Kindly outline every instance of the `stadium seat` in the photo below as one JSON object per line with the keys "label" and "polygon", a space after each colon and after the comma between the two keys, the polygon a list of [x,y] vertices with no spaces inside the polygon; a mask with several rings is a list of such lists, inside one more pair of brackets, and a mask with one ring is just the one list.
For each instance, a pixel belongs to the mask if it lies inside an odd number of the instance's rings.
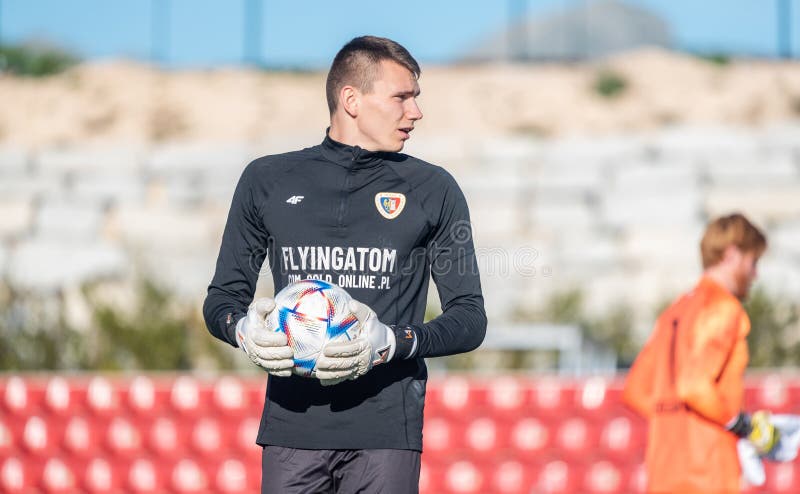
{"label": "stadium seat", "polygon": [[545,378],[538,381],[533,387],[530,413],[540,418],[553,419],[560,419],[574,412],[574,399],[575,393],[574,384],[560,379]]}
{"label": "stadium seat", "polygon": [[147,433],[146,442],[148,447],[157,457],[166,458],[173,458],[185,454],[185,446],[188,442],[188,434],[186,426],[183,424],[177,423],[169,417],[157,417],[147,428]]}
{"label": "stadium seat", "polygon": [[561,423],[557,430],[555,439],[556,453],[559,458],[569,461],[587,461],[592,458],[597,442],[597,433],[593,426],[586,420],[582,418],[574,417],[568,419]]}
{"label": "stadium seat", "polygon": [[584,477],[584,488],[587,493],[610,494],[627,493],[624,476],[620,469],[610,462],[604,460],[593,463],[586,469]]}
{"label": "stadium seat", "polygon": [[215,474],[214,485],[218,491],[227,494],[232,494],[250,492],[250,487],[251,483],[248,478],[248,470],[242,461],[233,458],[229,458],[220,462]]}
{"label": "stadium seat", "polygon": [[26,470],[22,460],[16,457],[10,457],[0,462],[0,492],[11,494],[18,494],[30,489],[30,484],[32,480]]}
{"label": "stadium seat", "polygon": [[3,392],[2,403],[4,409],[11,415],[24,416],[29,416],[39,409],[44,395],[44,390],[18,376],[13,376],[6,380]]}
{"label": "stadium seat", "polygon": [[633,494],[645,493],[647,489],[647,472],[643,462],[640,461],[628,467],[625,473],[627,487],[629,492]]}
{"label": "stadium seat", "polygon": [[458,441],[455,438],[453,427],[450,422],[441,417],[425,418],[423,432],[423,451],[430,454],[430,458],[434,460],[444,459],[456,450]]}
{"label": "stadium seat", "polygon": [[466,422],[470,417],[483,412],[486,405],[486,391],[485,387],[475,385],[465,378],[458,376],[454,376],[445,378],[439,382],[439,387],[440,391],[438,395],[440,401],[438,407],[444,417],[450,420],[458,422]]}
{"label": "stadium seat", "polygon": [[96,453],[99,436],[97,422],[91,423],[81,416],[75,416],[68,420],[63,434],[62,445],[65,451],[72,455],[82,457],[87,457]]}
{"label": "stadium seat", "polygon": [[576,403],[576,411],[582,416],[592,421],[603,422],[619,414],[622,410],[623,406],[621,401],[622,389],[622,382],[615,382],[604,377],[596,376],[584,380],[580,385],[575,397]]}
{"label": "stadium seat", "polygon": [[488,389],[487,396],[487,401],[490,412],[494,417],[499,419],[514,418],[518,417],[525,412],[528,405],[527,394],[528,388],[526,384],[516,377],[506,376],[497,378]]}
{"label": "stadium seat", "polygon": [[86,492],[93,494],[107,494],[120,491],[122,483],[119,473],[110,462],[103,458],[98,457],[90,460],[85,467],[83,475],[82,485]]}
{"label": "stadium seat", "polygon": [[482,493],[486,491],[485,486],[487,480],[479,468],[472,462],[465,460],[461,460],[455,462],[448,467],[445,472],[444,485],[447,491],[454,493]]}
{"label": "stadium seat", "polygon": [[510,459],[494,465],[490,483],[491,491],[500,494],[526,494],[530,492],[533,482],[533,471],[529,465],[524,465],[518,461]]}
{"label": "stadium seat", "polygon": [[163,412],[167,405],[169,390],[162,386],[159,390],[151,378],[144,376],[137,376],[129,381],[127,386],[121,391],[124,396],[124,401],[128,409],[134,414],[138,416],[152,417]]}
{"label": "stadium seat", "polygon": [[425,453],[423,453],[423,459],[420,470],[419,490],[420,494],[438,494],[444,492],[444,467],[425,460]]}
{"label": "stadium seat", "polygon": [[35,415],[29,418],[25,421],[21,441],[22,447],[28,452],[33,455],[46,456],[50,456],[57,443],[54,439],[55,435],[52,430],[52,423],[50,426],[41,416]]}
{"label": "stadium seat", "polygon": [[514,453],[521,459],[528,461],[539,461],[545,451],[550,447],[551,441],[551,431],[539,420],[532,417],[525,417],[510,426],[509,441]]}
{"label": "stadium seat", "polygon": [[549,462],[543,466],[539,472],[536,482],[537,491],[546,494],[569,494],[582,492],[581,482],[582,478],[580,469],[574,464],[569,464],[560,460],[555,460]]}
{"label": "stadium seat", "polygon": [[192,427],[190,435],[190,444],[194,450],[203,456],[218,456],[225,453],[228,445],[221,428],[217,420],[209,417],[202,417]]}
{"label": "stadium seat", "polygon": [[46,386],[44,400],[45,407],[48,412],[55,415],[63,415],[74,416],[81,413],[83,404],[79,402],[86,396],[82,396],[75,383],[71,383],[62,377],[57,376],[50,379]]}
{"label": "stadium seat", "polygon": [[142,437],[142,433],[128,418],[122,417],[114,417],[108,424],[105,433],[105,441],[109,451],[118,456],[123,457],[131,457],[140,453],[142,449],[144,441]]}
{"label": "stadium seat", "polygon": [[220,418],[227,420],[239,420],[249,415],[252,415],[252,411],[249,405],[249,396],[244,386],[240,380],[231,376],[223,376],[214,383],[213,390],[213,404],[215,409],[218,410]]}
{"label": "stadium seat", "polygon": [[201,392],[199,383],[193,378],[189,376],[179,376],[172,384],[170,394],[170,404],[173,410],[182,416],[186,417],[199,415],[203,410],[207,410],[208,402],[203,403],[201,397]]}
{"label": "stadium seat", "polygon": [[766,478],[765,487],[771,493],[795,493],[800,492],[800,478],[796,469],[797,467],[792,462],[786,463],[777,463],[765,462],[765,470]]}
{"label": "stadium seat", "polygon": [[776,375],[769,375],[756,382],[755,386],[746,385],[745,395],[746,408],[750,411],[765,409],[775,413],[798,413],[800,410],[800,404],[796,404],[792,407],[788,386],[784,379]]}
{"label": "stadium seat", "polygon": [[600,444],[603,455],[620,462],[629,461],[633,459],[640,459],[644,457],[644,434],[639,433],[635,428],[633,421],[628,417],[623,415],[612,419],[603,426],[600,433]]}
{"label": "stadium seat", "polygon": [[78,487],[76,478],[73,472],[61,458],[51,458],[46,461],[42,474],[41,485],[45,493],[51,494],[72,493]]}
{"label": "stadium seat", "polygon": [[485,453],[496,453],[507,446],[508,434],[507,427],[500,424],[493,418],[487,416],[483,416],[475,419],[468,423],[464,430],[464,441],[465,445],[473,455],[479,456]]}
{"label": "stadium seat", "polygon": [[96,376],[91,379],[88,384],[86,400],[89,411],[95,416],[108,417],[116,416],[120,411],[120,406],[118,392],[114,385],[107,379],[101,376]]}
{"label": "stadium seat", "polygon": [[17,441],[11,429],[7,424],[10,421],[8,417],[4,416],[0,416],[0,458],[5,458],[11,456],[15,450],[17,445]]}
{"label": "stadium seat", "polygon": [[175,492],[180,493],[199,493],[207,491],[209,485],[206,472],[197,465],[193,460],[187,459],[183,459],[174,465],[171,471],[170,478],[170,485]]}
{"label": "stadium seat", "polygon": [[145,458],[138,458],[129,465],[126,477],[126,484],[128,489],[132,492],[146,494],[161,492],[165,487],[164,476],[164,472],[155,465],[152,460]]}
{"label": "stadium seat", "polygon": [[239,458],[248,465],[252,464],[256,464],[260,466],[262,448],[256,444],[257,435],[259,428],[260,420],[255,418],[247,418],[239,423],[236,428],[235,437],[235,450]]}

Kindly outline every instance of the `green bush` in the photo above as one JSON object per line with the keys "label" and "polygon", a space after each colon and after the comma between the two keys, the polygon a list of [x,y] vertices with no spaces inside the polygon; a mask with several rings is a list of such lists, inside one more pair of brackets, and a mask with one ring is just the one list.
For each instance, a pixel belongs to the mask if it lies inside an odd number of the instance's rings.
{"label": "green bush", "polygon": [[615,98],[621,95],[627,88],[628,84],[625,78],[621,75],[608,69],[605,69],[596,74],[593,85],[594,92],[605,98]]}
{"label": "green bush", "polygon": [[130,307],[119,307],[101,298],[102,286],[84,286],[83,294],[91,309],[91,325],[85,328],[72,328],[66,321],[64,299],[58,296],[43,297],[16,291],[5,285],[0,285],[0,371],[65,370],[111,371],[124,370],[142,370],[153,371],[207,369],[230,370],[235,368],[237,363],[247,361],[240,352],[211,336],[206,329],[199,307],[177,302],[168,291],[147,280],[142,280],[137,287]]}
{"label": "green bush", "polygon": [[751,330],[747,338],[750,356],[750,367],[795,367],[800,365],[800,347],[798,322],[800,314],[800,309],[796,304],[772,298],[762,289],[756,289],[751,294],[744,306],[749,316],[751,323]]}
{"label": "green bush", "polygon": [[58,47],[41,44],[22,44],[20,45],[0,45],[0,71],[22,76],[41,77],[57,74],[69,68],[80,61],[77,57]]}

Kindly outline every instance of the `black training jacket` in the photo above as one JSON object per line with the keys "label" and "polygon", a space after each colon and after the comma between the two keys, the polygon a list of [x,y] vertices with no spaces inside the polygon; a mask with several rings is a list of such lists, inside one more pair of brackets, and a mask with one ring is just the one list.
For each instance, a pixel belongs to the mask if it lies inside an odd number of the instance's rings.
{"label": "black training jacket", "polygon": [[[377,366],[361,378],[325,388],[312,378],[270,376],[257,443],[308,449],[366,449],[383,448],[421,450],[423,409],[427,374],[424,358],[471,351],[480,345],[485,335],[486,320],[466,201],[454,179],[444,169],[403,154],[371,152],[336,142],[327,136],[321,145],[294,152],[258,158],[246,167],[235,190],[213,278],[203,308],[206,324],[214,336],[236,347],[235,326],[253,299],[258,275],[266,258],[269,262],[276,292],[293,280],[317,277],[343,286],[354,298],[370,306],[385,325],[397,325],[398,347],[394,360]],[[430,276],[438,288],[443,314],[423,324]],[[412,342],[406,330],[411,329],[418,344],[411,356]]]}

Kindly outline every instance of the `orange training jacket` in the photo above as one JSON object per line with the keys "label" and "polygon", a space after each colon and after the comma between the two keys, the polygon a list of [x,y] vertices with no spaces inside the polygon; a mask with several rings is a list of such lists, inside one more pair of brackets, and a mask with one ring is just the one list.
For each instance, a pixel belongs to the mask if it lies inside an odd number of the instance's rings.
{"label": "orange training jacket", "polygon": [[747,335],[750,329],[750,322],[738,299],[710,278],[702,277],[694,289],[681,297],[661,314],[649,339],[634,363],[626,380],[623,399],[625,403],[648,420],[648,437],[646,455],[646,468],[648,475],[648,493],[739,493],[740,469],[736,449],[736,437],[724,428],[737,414],[743,406],[743,374],[748,361]]}

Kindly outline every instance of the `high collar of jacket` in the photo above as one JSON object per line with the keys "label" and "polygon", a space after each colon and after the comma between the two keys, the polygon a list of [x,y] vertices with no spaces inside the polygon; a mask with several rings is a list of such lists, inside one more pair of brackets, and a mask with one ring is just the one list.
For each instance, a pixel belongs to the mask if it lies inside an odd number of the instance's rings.
{"label": "high collar of jacket", "polygon": [[379,152],[366,150],[358,146],[352,146],[333,140],[329,135],[329,128],[321,145],[323,155],[329,160],[339,165],[349,169],[360,168],[367,168],[379,165],[387,155],[392,153]]}

